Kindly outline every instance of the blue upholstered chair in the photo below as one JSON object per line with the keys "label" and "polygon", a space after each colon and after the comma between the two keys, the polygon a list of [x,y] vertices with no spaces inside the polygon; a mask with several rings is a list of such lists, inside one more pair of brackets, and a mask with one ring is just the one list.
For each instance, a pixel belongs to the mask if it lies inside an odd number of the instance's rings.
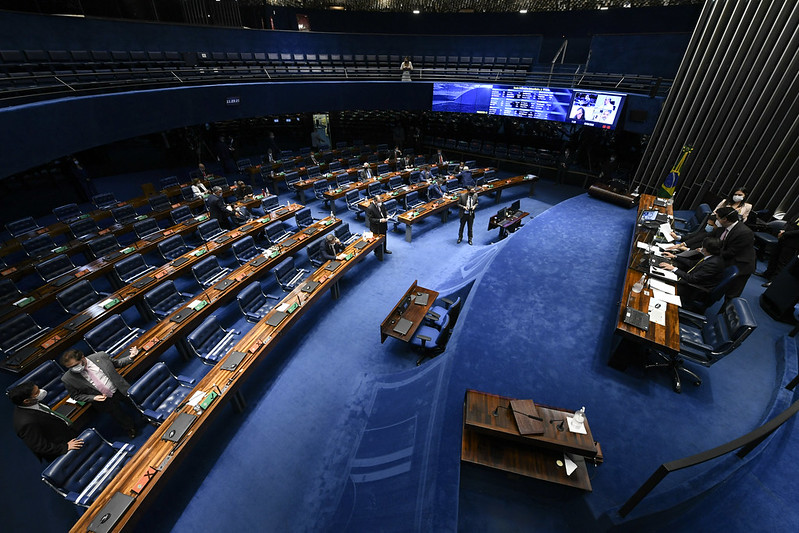
{"label": "blue upholstered chair", "polygon": [[21,245],[27,256],[31,258],[43,257],[50,254],[57,246],[48,233],[47,233],[22,241]]}
{"label": "blue upholstered chair", "polygon": [[774,220],[766,223],[767,231],[758,231],[754,232],[754,244],[758,260],[767,261],[778,245],[778,237],[779,231],[783,230],[787,224],[787,220]]}
{"label": "blue upholstered chair", "polygon": [[444,349],[449,332],[448,328],[450,319],[449,315],[445,314],[440,328],[433,327],[423,324],[418,328],[410,342],[412,346],[425,350],[433,352],[440,352]]}
{"label": "blue upholstered chair", "polygon": [[191,267],[192,273],[199,284],[203,287],[209,287],[224,277],[230,270],[229,268],[220,266],[216,256],[209,256]]}
{"label": "blue upholstered chair", "polygon": [[205,242],[207,242],[225,233],[225,231],[221,228],[217,219],[211,219],[202,223],[197,227],[197,231],[201,239]]}
{"label": "blue upholstered chair", "polygon": [[189,219],[193,217],[191,210],[188,206],[183,205],[171,211],[170,216],[174,224],[178,224]]}
{"label": "blue upholstered chair", "polygon": [[389,190],[395,190],[403,187],[404,183],[401,176],[394,176],[389,179],[388,186]]}
{"label": "blue upholstered chair", "polygon": [[161,190],[171,187],[175,187],[179,185],[179,181],[177,176],[170,176],[159,179]]}
{"label": "blue upholstered chair", "polygon": [[294,171],[285,173],[285,183],[289,191],[295,191],[295,184],[300,181],[301,181],[298,172]]}
{"label": "blue upholstered chair", "polygon": [[197,197],[194,192],[194,191],[191,186],[183,186],[185,187],[181,187],[181,195],[183,199],[189,201],[193,200]]}
{"label": "blue upholstered chair", "polygon": [[189,295],[179,292],[172,280],[167,280],[158,285],[146,293],[143,297],[144,302],[157,319],[161,320],[183,305],[188,299]]}
{"label": "blue upholstered chair", "polygon": [[324,193],[329,190],[331,186],[329,182],[325,179],[319,179],[313,183],[313,191],[315,198],[316,198],[322,201],[327,205],[327,200],[324,196]]}
{"label": "blue upholstered chair", "polygon": [[146,218],[146,219],[136,222],[133,226],[134,231],[139,240],[144,239],[150,235],[162,231],[157,221],[153,218]]}
{"label": "blue upholstered chair", "polygon": [[445,317],[449,317],[448,323],[453,325],[457,318],[461,304],[461,298],[459,297],[453,301],[446,298],[441,298],[441,304],[434,304],[428,311],[428,313],[425,318],[427,324],[432,326],[440,330],[443,326]]}
{"label": "blue upholstered chair", "polygon": [[418,191],[410,191],[405,197],[405,209],[412,209],[422,205],[426,202],[419,198],[419,194]]}
{"label": "blue upholstered chair", "polygon": [[133,222],[136,218],[138,216],[133,206],[128,204],[122,206],[113,208],[111,210],[112,215],[115,221],[120,224],[124,225]]}
{"label": "blue upholstered chair", "polygon": [[447,194],[451,194],[459,192],[464,190],[457,178],[450,178],[445,182],[445,186]]}
{"label": "blue upholstered chair", "polygon": [[320,176],[320,169],[318,165],[307,166],[307,177],[308,179],[312,179],[317,177]]}
{"label": "blue upholstered chair", "polygon": [[296,269],[293,257],[288,257],[275,267],[274,272],[276,279],[278,283],[284,291],[289,292],[302,281],[303,275],[307,272],[303,269]]}
{"label": "blue upholstered chair", "polygon": [[361,237],[360,233],[351,234],[349,223],[343,223],[333,231],[335,235],[343,244],[347,245]]}
{"label": "blue upholstered chair", "polygon": [[59,304],[66,313],[71,315],[78,314],[107,296],[107,293],[99,293],[88,280],[82,280],[68,287],[61,291],[56,295],[56,299]]}
{"label": "blue upholstered chair", "polygon": [[135,446],[120,442],[109,443],[93,428],[88,428],[77,437],[84,442],[80,449],[72,450],[54,460],[42,473],[42,480],[67,500],[80,506],[88,507],[134,454]]}
{"label": "blue upholstered chair", "polygon": [[156,268],[146,263],[142,255],[137,253],[118,262],[113,267],[116,275],[123,284],[127,284],[133,281]]}
{"label": "blue upholstered chair", "polygon": [[69,224],[69,229],[74,238],[82,240],[92,238],[98,233],[99,229],[95,221],[91,218],[85,218],[73,222]]}
{"label": "blue upholstered chair", "polygon": [[77,204],[73,203],[57,207],[53,209],[53,213],[59,221],[64,222],[68,222],[82,216],[82,212],[79,208]]}
{"label": "blue upholstered chair", "polygon": [[13,238],[39,229],[40,227],[33,217],[26,217],[21,219],[10,222],[6,224],[6,228]]}
{"label": "blue upholstered chair", "polygon": [[45,282],[49,282],[68,272],[72,271],[75,267],[75,266],[67,255],[64,254],[60,254],[48,260],[36,264],[34,267],[38,274]]}
{"label": "blue upholstered chair", "polygon": [[261,207],[266,213],[276,210],[280,208],[278,196],[269,194],[262,199]]}
{"label": "blue upholstered chair", "polygon": [[22,295],[21,291],[16,286],[11,279],[0,280],[0,305],[5,305],[21,299]]}
{"label": "blue upholstered chair", "polygon": [[315,219],[313,218],[311,210],[309,207],[307,207],[300,210],[295,213],[295,220],[298,228],[303,229],[313,225]]}
{"label": "blue upholstered chair", "polygon": [[171,208],[171,203],[166,195],[160,194],[161,195],[156,195],[149,198],[149,202],[152,212],[158,212],[167,210]]}
{"label": "blue upholstered chair", "polygon": [[6,394],[15,387],[25,382],[32,382],[41,388],[46,390],[47,394],[44,399],[40,402],[50,407],[54,406],[68,394],[65,386],[61,379],[66,370],[53,360],[48,360],[43,363],[10,385],[6,389]]}
{"label": "blue upholstered chair", "polygon": [[97,326],[93,328],[85,334],[84,339],[91,349],[95,352],[104,351],[113,357],[122,351],[122,348],[138,337],[142,330],[138,328],[130,328],[121,315],[117,314],[110,317]]}
{"label": "blue upholstered chair", "polygon": [[263,248],[256,246],[255,242],[252,236],[247,236],[233,243],[232,248],[234,256],[239,263],[243,265],[245,263],[264,252]]}
{"label": "blue upholstered chair", "polygon": [[289,237],[289,233],[287,231],[285,224],[279,221],[277,221],[268,225],[265,229],[265,235],[268,241],[272,244],[276,244]]}
{"label": "blue upholstered chair", "polygon": [[50,329],[49,327],[43,327],[37,324],[35,320],[28,314],[22,314],[0,323],[0,349],[3,355],[7,356],[12,354],[20,348]]}
{"label": "blue upholstered chair", "polygon": [[322,256],[322,247],[325,241],[321,240],[316,240],[307,246],[306,249],[309,261],[313,266],[318,267],[322,265],[325,261]]}
{"label": "blue upholstered chair", "polygon": [[711,291],[701,287],[690,285],[694,289],[690,293],[683,291],[685,293],[682,299],[682,304],[685,309],[695,312],[704,313],[705,310],[722,298],[728,285],[738,274],[738,266],[732,265],[724,268],[721,280]]}
{"label": "blue upholstered chair", "polygon": [[673,228],[676,232],[684,234],[690,233],[702,228],[706,223],[708,217],[712,211],[708,204],[702,203],[692,212],[679,212],[675,213],[675,217],[673,223]]}
{"label": "blue upholstered chair", "polygon": [[129,388],[128,395],[141,413],[149,420],[160,425],[180,404],[193,389],[194,379],[184,376],[175,376],[163,362],[157,362]]}
{"label": "blue upholstered chair", "polygon": [[216,318],[216,316],[212,315],[204,321],[187,337],[188,343],[193,352],[199,357],[201,361],[207,364],[214,364],[220,360],[236,343],[238,333],[233,330],[227,330],[221,327]]}
{"label": "blue upholstered chair", "polygon": [[252,322],[259,322],[274,306],[269,300],[279,300],[279,298],[264,292],[259,281],[254,281],[237,294],[237,302],[242,313],[247,321]]}
{"label": "blue upholstered chair", "polygon": [[158,244],[157,248],[161,256],[167,261],[171,261],[181,256],[190,250],[189,246],[186,245],[183,239],[180,235],[172,235]]}
{"label": "blue upholstered chair", "polygon": [[362,199],[359,190],[353,189],[345,193],[345,200],[348,211],[353,212],[355,215],[356,220],[361,218],[362,210],[358,204]]}
{"label": "blue upholstered chair", "polygon": [[114,235],[108,234],[91,240],[87,244],[91,254],[95,258],[99,258],[109,254],[120,249],[120,244]]}

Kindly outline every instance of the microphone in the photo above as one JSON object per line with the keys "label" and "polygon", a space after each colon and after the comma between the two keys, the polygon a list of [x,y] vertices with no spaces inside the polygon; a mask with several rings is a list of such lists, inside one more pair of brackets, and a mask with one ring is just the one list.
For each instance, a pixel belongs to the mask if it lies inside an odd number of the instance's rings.
{"label": "microphone", "polygon": [[529,414],[517,411],[509,407],[501,406],[501,405],[496,407],[492,414],[494,416],[498,416],[498,409],[501,408],[508,410],[515,414],[519,414],[538,421],[543,421],[543,419],[539,417]]}
{"label": "microphone", "polygon": [[559,423],[556,427],[558,431],[564,431],[564,427],[565,419],[553,420],[555,419],[551,420],[550,419],[550,424],[552,424],[556,422],[560,422]]}

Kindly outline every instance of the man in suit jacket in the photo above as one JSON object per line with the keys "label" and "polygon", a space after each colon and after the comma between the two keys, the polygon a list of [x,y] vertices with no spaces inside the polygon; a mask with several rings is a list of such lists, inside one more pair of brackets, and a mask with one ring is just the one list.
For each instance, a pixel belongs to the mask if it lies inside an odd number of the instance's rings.
{"label": "man in suit jacket", "polygon": [[478,197],[476,192],[473,192],[472,186],[468,185],[465,192],[461,193],[458,200],[458,206],[460,210],[460,223],[457,244],[462,241],[464,225],[468,224],[468,241],[469,245],[473,245],[473,227],[475,210],[478,204]]}
{"label": "man in suit jacket", "polygon": [[766,277],[768,281],[762,285],[765,287],[769,286],[774,277],[795,257],[799,254],[799,215],[786,216],[784,220],[788,221],[783,230],[780,230],[778,234],[778,242],[776,248],[769,258],[767,269],[763,272],[757,274]]}
{"label": "man in suit jacket", "polygon": [[61,363],[68,371],[61,377],[71,397],[77,401],[87,402],[100,411],[109,413],[127,432],[131,439],[137,435],[133,418],[123,410],[122,404],[126,403],[135,410],[135,406],[126,394],[130,386],[126,380],[117,373],[116,369],[130,364],[138,353],[138,349],[134,347],[130,351],[130,356],[113,359],[105,352],[99,352],[86,356],[81,351],[72,349],[65,352],[61,357]]}
{"label": "man in suit jacket", "polygon": [[[689,301],[696,299],[701,299],[702,295],[707,293],[716,287],[721,280],[725,266],[724,261],[719,254],[721,253],[721,243],[719,239],[712,237],[708,237],[704,239],[701,249],[702,258],[691,266],[679,267],[666,262],[659,264],[662,268],[673,271],[679,277],[677,288],[679,295]],[[676,257],[675,262],[679,261],[680,257]]]}
{"label": "man in suit jacket", "polygon": [[39,402],[47,396],[47,391],[41,389],[32,382],[28,381],[15,386],[8,391],[9,398],[15,406],[13,417],[13,426],[16,433],[40,461],[51,461],[70,450],[80,449],[83,445],[83,441],[76,438],[78,433],[72,425],[69,419],[55,412],[45,405]]}
{"label": "man in suit jacket", "polygon": [[442,165],[446,164],[446,160],[443,155],[441,149],[438,149],[433,161],[435,165]]}
{"label": "man in suit jacket", "polygon": [[714,232],[714,236],[718,236],[722,243],[721,256],[724,260],[726,266],[734,265],[738,266],[738,275],[728,284],[725,294],[727,300],[740,296],[749,278],[756,268],[756,255],[754,247],[754,235],[751,229],[739,220],[739,213],[731,207],[723,207],[717,211],[717,219],[721,226]]}
{"label": "man in suit jacket", "polygon": [[373,178],[374,176],[371,169],[369,162],[365,163],[364,162],[364,166],[360,173],[360,177],[361,181],[367,181]]}
{"label": "man in suit jacket", "polygon": [[211,194],[207,197],[206,202],[209,212],[210,217],[217,219],[222,229],[232,229],[233,227],[230,221],[230,216],[232,209],[223,200],[221,187],[216,186],[211,189]]}
{"label": "man in suit jacket", "polygon": [[[376,235],[387,235],[387,229],[388,213],[383,203],[379,201],[376,196],[372,198],[370,203],[366,210],[366,216],[370,231]],[[387,254],[393,253],[387,249],[387,237],[383,243],[383,252]]]}
{"label": "man in suit jacket", "polygon": [[343,243],[332,233],[328,233],[325,238],[325,241],[321,249],[321,254],[324,260],[328,261],[338,259],[340,254],[344,251],[345,247]]}

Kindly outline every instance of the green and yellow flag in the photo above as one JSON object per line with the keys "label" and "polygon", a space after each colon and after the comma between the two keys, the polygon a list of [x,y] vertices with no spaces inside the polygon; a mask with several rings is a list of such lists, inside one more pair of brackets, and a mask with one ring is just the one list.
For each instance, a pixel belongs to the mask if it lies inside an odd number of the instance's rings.
{"label": "green and yellow flag", "polygon": [[658,198],[672,198],[676,189],[680,174],[681,169],[688,156],[693,150],[692,146],[686,145],[682,147],[680,155],[677,161],[671,171],[666,177],[657,193]]}

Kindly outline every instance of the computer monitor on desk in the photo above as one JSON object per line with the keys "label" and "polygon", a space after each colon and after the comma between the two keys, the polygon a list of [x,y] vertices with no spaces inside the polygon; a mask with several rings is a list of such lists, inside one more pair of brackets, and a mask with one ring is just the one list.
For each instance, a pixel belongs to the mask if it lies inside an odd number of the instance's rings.
{"label": "computer monitor on desk", "polygon": [[508,215],[508,209],[506,208],[502,208],[497,212],[496,217],[497,222],[500,222],[504,220]]}
{"label": "computer monitor on desk", "polygon": [[509,209],[509,213],[517,213],[521,210],[520,207],[520,200],[515,200],[511,205]]}

